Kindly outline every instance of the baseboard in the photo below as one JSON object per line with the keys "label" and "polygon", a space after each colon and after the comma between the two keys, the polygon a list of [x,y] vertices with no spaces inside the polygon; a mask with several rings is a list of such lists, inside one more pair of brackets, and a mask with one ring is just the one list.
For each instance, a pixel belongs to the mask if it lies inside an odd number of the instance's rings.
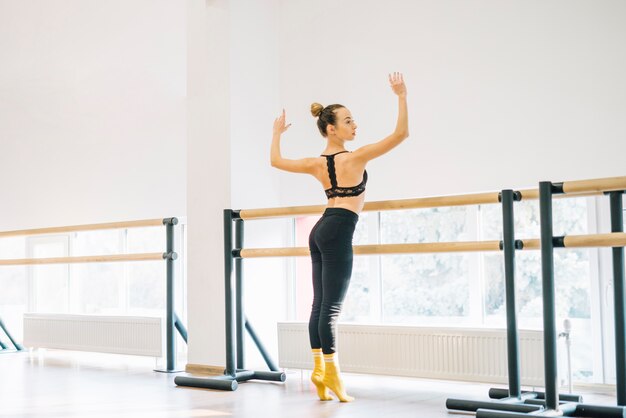
{"label": "baseboard", "polygon": [[185,368],[186,372],[191,374],[208,375],[224,375],[225,366],[214,366],[198,364],[190,364],[188,363]]}

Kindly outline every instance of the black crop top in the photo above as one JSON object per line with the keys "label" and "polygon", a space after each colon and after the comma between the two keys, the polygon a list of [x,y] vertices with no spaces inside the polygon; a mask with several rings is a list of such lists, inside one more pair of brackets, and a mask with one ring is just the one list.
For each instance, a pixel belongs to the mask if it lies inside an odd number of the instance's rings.
{"label": "black crop top", "polygon": [[335,169],[334,156],[338,154],[349,152],[350,151],[343,151],[329,155],[320,155],[326,157],[329,176],[331,183],[331,188],[324,190],[328,199],[339,197],[350,197],[357,196],[363,193],[368,179],[367,172],[368,171],[364,170],[363,178],[360,184],[350,187],[339,187],[337,184],[336,174]]}

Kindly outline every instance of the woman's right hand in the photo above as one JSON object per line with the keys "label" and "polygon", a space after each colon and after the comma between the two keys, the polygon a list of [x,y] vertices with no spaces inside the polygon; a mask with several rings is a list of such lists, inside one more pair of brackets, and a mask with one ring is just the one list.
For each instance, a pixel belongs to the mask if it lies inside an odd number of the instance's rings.
{"label": "woman's right hand", "polygon": [[389,81],[393,92],[401,98],[405,98],[407,93],[406,87],[403,79],[403,75],[398,72],[394,72],[393,74],[389,74]]}
{"label": "woman's right hand", "polygon": [[291,125],[292,124],[286,124],[285,121],[286,117],[285,114],[285,110],[283,109],[281,116],[275,119],[273,128],[273,132],[274,136],[279,136],[287,130]]}

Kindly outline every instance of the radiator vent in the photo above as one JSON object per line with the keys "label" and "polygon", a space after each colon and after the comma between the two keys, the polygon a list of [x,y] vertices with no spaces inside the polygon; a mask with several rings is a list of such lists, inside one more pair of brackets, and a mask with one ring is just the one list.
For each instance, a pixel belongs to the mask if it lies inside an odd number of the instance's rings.
{"label": "radiator vent", "polygon": [[36,348],[46,348],[134,355],[161,357],[163,352],[162,337],[162,319],[153,317],[104,316],[26,313],[24,317],[24,346]]}
{"label": "radiator vent", "polygon": [[[506,331],[499,329],[440,328],[432,327],[385,326],[338,324],[338,350],[342,371],[351,372],[494,383],[508,383]],[[312,362],[309,345],[307,323],[278,323],[279,365],[285,368],[312,369]],[[525,331],[519,331],[520,347],[520,363],[522,384],[530,386],[543,386],[543,331]]]}

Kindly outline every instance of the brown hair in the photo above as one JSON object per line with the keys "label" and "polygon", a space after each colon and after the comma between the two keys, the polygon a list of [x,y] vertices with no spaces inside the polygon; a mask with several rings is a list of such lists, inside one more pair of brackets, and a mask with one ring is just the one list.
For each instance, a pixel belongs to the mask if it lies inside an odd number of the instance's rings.
{"label": "brown hair", "polygon": [[325,138],[327,135],[327,127],[330,123],[330,125],[336,126],[336,119],[335,110],[346,107],[340,104],[333,104],[325,107],[317,102],[311,104],[311,112],[313,116],[318,118],[317,124],[320,132]]}

